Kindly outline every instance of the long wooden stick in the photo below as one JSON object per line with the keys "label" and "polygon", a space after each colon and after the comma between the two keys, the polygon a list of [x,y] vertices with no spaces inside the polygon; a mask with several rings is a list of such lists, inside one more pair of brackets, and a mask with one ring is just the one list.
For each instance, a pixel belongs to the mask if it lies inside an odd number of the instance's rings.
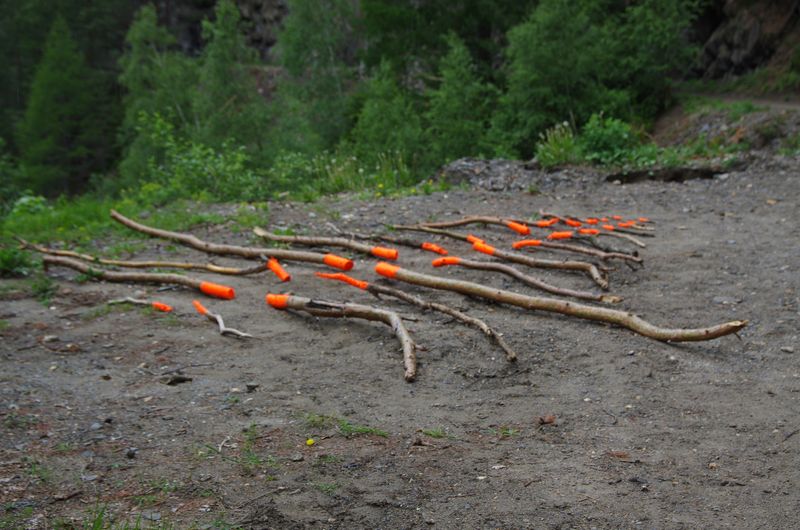
{"label": "long wooden stick", "polygon": [[103,259],[92,255],[66,250],[54,249],[28,242],[21,238],[17,237],[23,248],[31,249],[44,254],[74,258],[93,263],[128,268],[173,268],[191,270],[203,270],[215,273],[229,275],[249,275],[267,270],[267,264],[262,264],[247,268],[240,268],[224,267],[209,263],[204,264],[183,262],[149,261],[134,261]]}
{"label": "long wooden stick", "polygon": [[428,301],[401,290],[382,285],[357,280],[342,273],[325,273],[317,272],[316,275],[323,278],[337,280],[365,290],[378,298],[382,295],[391,296],[426,310],[434,310],[448,315],[466,324],[478,329],[495,342],[505,353],[507,361],[512,362],[516,361],[517,355],[504,340],[501,335],[496,332],[483,321],[464,313],[444,304]]}
{"label": "long wooden stick", "polygon": [[590,306],[561,300],[523,295],[509,291],[501,290],[470,282],[449,279],[415,272],[382,262],[374,269],[381,275],[414,284],[436,289],[441,289],[484,298],[532,310],[541,310],[589,320],[611,323],[628,329],[643,336],[662,341],[700,341],[713,339],[737,332],[748,324],[746,320],[738,320],[711,327],[694,329],[664,328],[656,326],[629,312],[601,307]]}
{"label": "long wooden stick", "polygon": [[397,255],[397,250],[369,245],[341,237],[307,236],[282,235],[269,232],[259,227],[253,229],[254,234],[266,240],[300,245],[313,246],[331,246],[350,249],[365,254],[387,259],[396,259]]}
{"label": "long wooden stick", "polygon": [[416,346],[400,316],[395,312],[375,307],[358,304],[333,302],[292,295],[283,295],[267,294],[267,301],[271,306],[280,309],[291,309],[305,312],[318,317],[355,318],[382,322],[390,326],[401,344],[403,350],[404,366],[404,377],[406,381],[411,382],[416,378]]}
{"label": "long wooden stick", "polygon": [[[211,243],[200,239],[193,235],[154,228],[133,221],[112,209],[111,218],[134,230],[156,237],[174,241],[207,253],[222,255],[235,255],[248,258],[260,258],[264,256],[272,257],[280,260],[319,263],[324,264],[345,270],[350,270],[353,265],[352,261],[329,254],[324,254],[284,249],[249,247]],[[332,265],[341,259],[341,266]]]}
{"label": "long wooden stick", "polygon": [[448,257],[432,260],[435,267],[454,265],[462,266],[466,268],[499,272],[512,277],[529,286],[554,294],[585,300],[607,303],[617,303],[622,301],[622,297],[606,294],[598,294],[585,291],[579,291],[555,286],[547,283],[533,276],[527,275],[515,268],[504,264],[498,263],[464,259],[457,257]]}
{"label": "long wooden stick", "polygon": [[204,282],[198,279],[176,274],[162,273],[122,272],[108,271],[68,257],[45,255],[43,258],[43,263],[45,267],[54,266],[59,266],[73,269],[84,274],[104,280],[112,282],[125,283],[143,283],[176,284],[199,289]]}
{"label": "long wooden stick", "polygon": [[538,240],[541,241],[532,249],[542,248],[560,250],[593,256],[605,261],[617,259],[618,260],[628,261],[638,263],[642,263],[642,258],[634,255],[620,252],[608,251],[576,245],[572,245],[565,243],[560,243],[542,240]]}
{"label": "long wooden stick", "polygon": [[[561,261],[534,258],[517,252],[504,251],[496,248],[492,248],[492,255],[498,258],[536,268],[555,269],[578,271],[583,272],[590,276],[602,289],[607,290],[609,286],[607,275],[600,271],[597,266],[589,262],[565,260]],[[441,235],[461,240],[468,241],[468,235],[419,225],[394,225],[394,229],[405,230],[419,231]]]}

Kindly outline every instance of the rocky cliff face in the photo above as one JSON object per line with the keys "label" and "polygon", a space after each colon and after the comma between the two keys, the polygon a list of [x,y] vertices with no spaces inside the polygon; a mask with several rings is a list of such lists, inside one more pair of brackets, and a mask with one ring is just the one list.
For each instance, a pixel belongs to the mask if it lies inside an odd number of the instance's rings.
{"label": "rocky cliff face", "polygon": [[757,0],[726,0],[714,2],[700,18],[696,27],[696,36],[704,43],[695,73],[702,77],[712,79],[733,75],[740,75],[768,63],[777,55],[791,54],[794,50],[787,50],[786,47],[795,47],[797,43],[797,36],[800,31],[800,0],[775,0],[771,1]]}

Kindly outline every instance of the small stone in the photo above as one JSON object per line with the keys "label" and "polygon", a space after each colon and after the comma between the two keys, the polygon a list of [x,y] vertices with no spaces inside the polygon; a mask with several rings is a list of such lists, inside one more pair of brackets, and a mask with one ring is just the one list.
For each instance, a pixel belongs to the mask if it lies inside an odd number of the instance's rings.
{"label": "small stone", "polygon": [[54,335],[46,335],[42,338],[42,342],[45,343],[56,342],[60,340],[58,336]]}
{"label": "small stone", "polygon": [[127,449],[125,454],[128,459],[132,459],[136,458],[138,452],[138,448],[134,447],[131,447]]}
{"label": "small stone", "polygon": [[302,454],[298,453],[297,453],[290,456],[290,460],[293,462],[299,462],[304,460],[304,456]]}
{"label": "small stone", "polygon": [[794,353],[795,351],[794,347],[790,346],[784,346],[780,348],[781,351],[787,353]]}
{"label": "small stone", "polygon": [[95,456],[95,455],[94,451],[88,450],[81,452],[81,456],[85,458],[91,458]]}
{"label": "small stone", "polygon": [[100,423],[96,422],[94,423],[92,423],[90,427],[90,430],[98,430],[102,428],[102,426]]}
{"label": "small stone", "polygon": [[144,519],[152,521],[158,521],[162,518],[160,512],[152,511],[144,511],[140,514],[142,519]]}
{"label": "small stone", "polygon": [[98,476],[93,474],[84,474],[86,475],[81,475],[81,480],[85,482],[90,482],[95,480],[99,477]]}
{"label": "small stone", "polygon": [[246,383],[246,393],[250,393],[254,392],[259,388],[260,384],[253,382],[248,382],[250,383]]}

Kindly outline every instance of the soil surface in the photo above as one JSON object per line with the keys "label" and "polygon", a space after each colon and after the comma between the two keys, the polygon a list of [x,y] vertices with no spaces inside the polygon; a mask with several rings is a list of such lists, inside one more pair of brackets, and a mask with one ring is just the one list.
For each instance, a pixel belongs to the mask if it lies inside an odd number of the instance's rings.
{"label": "soil surface", "polygon": [[[644,268],[616,267],[611,274],[611,292],[625,298],[619,306],[662,326],[698,327],[744,318],[750,323],[740,334],[707,342],[674,344],[654,341],[618,327],[508,307],[458,295],[391,283],[423,297],[444,302],[484,320],[501,332],[520,357],[513,365],[478,331],[446,318],[313,276],[316,266],[288,263],[292,283],[282,284],[270,273],[238,278],[190,274],[236,287],[236,300],[202,299],[208,308],[223,315],[228,325],[256,335],[251,341],[224,337],[190,305],[199,294],[183,288],[163,291],[147,286],[76,281],[71,270],[51,269],[59,289],[46,307],[11,280],[2,281],[0,365],[1,438],[0,447],[0,528],[49,528],[86,522],[97,506],[105,506],[106,520],[141,521],[143,527],[210,528],[787,528],[800,527],[800,236],[795,225],[800,208],[800,159],[752,155],[742,168],[704,180],[615,184],[589,169],[540,176],[539,193],[461,189],[393,199],[329,198],[313,204],[272,203],[262,226],[293,229],[298,233],[330,233],[329,222],[346,231],[381,232],[383,224],[452,219],[467,215],[536,216],[540,208],[564,214],[646,216],[654,220],[655,237],[645,239]],[[266,307],[266,292],[290,292],[314,298],[372,304],[401,312],[421,349],[417,381],[405,383],[400,346],[388,326],[363,321],[316,318]],[[432,269],[432,254],[400,247],[400,266],[530,294],[540,294],[508,277],[460,268]],[[203,254],[147,237],[133,257],[207,261]],[[254,243],[248,228],[225,224],[194,228],[197,236],[220,243]],[[156,299],[176,307],[171,315],[130,306],[105,306],[106,301],[123,296]],[[557,285],[592,290],[594,284],[581,274],[528,270]],[[516,234],[500,227],[475,227],[472,232],[506,249]],[[356,256],[354,277],[378,282],[372,259]],[[459,241],[434,239],[455,254],[484,260]],[[217,264],[248,265],[239,259],[212,258]],[[554,259],[571,255],[533,250]]]}

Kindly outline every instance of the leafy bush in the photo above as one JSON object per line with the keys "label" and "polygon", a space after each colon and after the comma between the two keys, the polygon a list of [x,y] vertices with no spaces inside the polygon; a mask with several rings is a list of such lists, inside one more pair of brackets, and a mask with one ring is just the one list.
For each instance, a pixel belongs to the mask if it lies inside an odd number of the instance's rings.
{"label": "leafy bush", "polygon": [[0,248],[0,276],[5,277],[10,277],[27,276],[30,272],[32,266],[32,262],[28,253],[12,247],[10,248]]}
{"label": "leafy bush", "polygon": [[536,156],[538,161],[541,166],[547,168],[563,164],[568,164],[580,162],[580,151],[574,134],[568,122],[563,122],[552,127],[540,135],[540,141],[537,145],[536,150]]}
{"label": "leafy bush", "polygon": [[586,160],[606,165],[611,164],[621,164],[628,158],[631,150],[637,146],[639,142],[630,125],[618,119],[605,117],[600,114],[593,114],[580,133],[580,147]]}

